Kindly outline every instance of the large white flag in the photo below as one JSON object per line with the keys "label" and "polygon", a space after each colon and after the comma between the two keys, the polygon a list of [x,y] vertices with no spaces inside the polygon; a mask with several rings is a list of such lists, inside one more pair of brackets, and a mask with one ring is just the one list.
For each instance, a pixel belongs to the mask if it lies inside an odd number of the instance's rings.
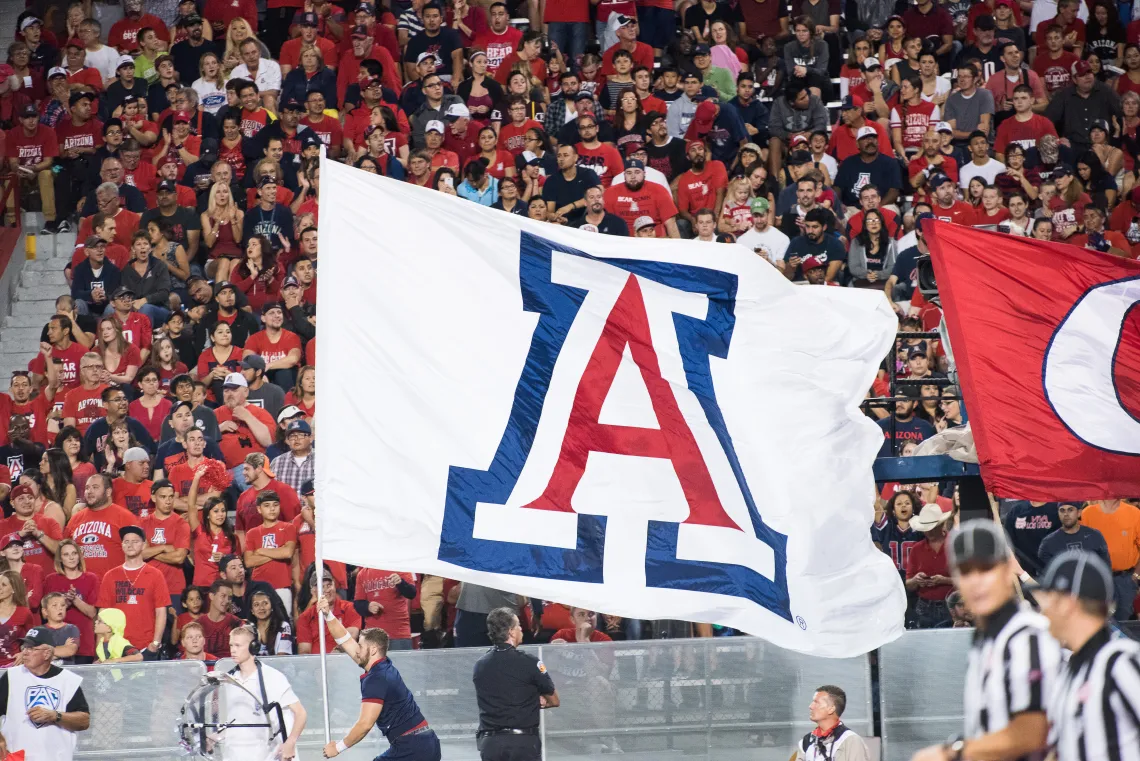
{"label": "large white flag", "polygon": [[906,597],[892,561],[872,545],[872,463],[883,433],[857,409],[896,331],[896,320],[881,293],[793,284],[745,247],[605,236],[533,221],[327,161],[321,175],[318,377],[321,405],[317,470],[324,551],[329,558],[383,569],[430,573],[628,617],[701,621],[739,628],[788,648],[832,657],[865,653],[900,634]]}

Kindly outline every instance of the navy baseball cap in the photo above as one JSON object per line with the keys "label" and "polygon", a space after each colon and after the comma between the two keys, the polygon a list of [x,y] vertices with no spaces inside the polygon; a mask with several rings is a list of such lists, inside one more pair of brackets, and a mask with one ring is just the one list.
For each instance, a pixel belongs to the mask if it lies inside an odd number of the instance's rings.
{"label": "navy baseball cap", "polygon": [[645,163],[638,159],[626,159],[624,164],[626,169],[638,169],[645,170]]}
{"label": "navy baseball cap", "polygon": [[948,182],[952,183],[953,180],[943,173],[937,173],[930,176],[929,181],[932,188],[937,188]]}

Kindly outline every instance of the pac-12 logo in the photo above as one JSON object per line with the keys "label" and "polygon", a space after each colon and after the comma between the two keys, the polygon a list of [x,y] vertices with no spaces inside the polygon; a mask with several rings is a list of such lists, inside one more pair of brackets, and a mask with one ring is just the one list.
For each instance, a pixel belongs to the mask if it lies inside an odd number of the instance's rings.
{"label": "pac-12 logo", "polygon": [[[438,559],[464,567],[491,573],[590,583],[627,583],[630,575],[644,576],[644,587],[720,594],[747,599],[792,622],[786,574],[786,536],[766,525],[757,508],[714,386],[714,369],[723,370],[733,336],[738,278],[734,273],[657,261],[601,259],[525,232],[521,234],[520,277],[523,310],[534,317],[534,328],[495,454],[488,468],[450,467]],[[733,427],[763,424],[734,415]],[[645,515],[631,532],[630,514]]]}
{"label": "pac-12 logo", "polygon": [[29,710],[35,707],[41,707],[53,710],[58,710],[61,702],[61,694],[59,690],[53,687],[46,685],[33,685],[26,688],[25,697],[25,710]]}

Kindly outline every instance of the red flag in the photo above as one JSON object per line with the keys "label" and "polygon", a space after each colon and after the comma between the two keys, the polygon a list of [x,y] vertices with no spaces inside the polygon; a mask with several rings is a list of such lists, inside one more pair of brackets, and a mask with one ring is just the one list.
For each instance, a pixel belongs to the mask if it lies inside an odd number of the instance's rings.
{"label": "red flag", "polygon": [[953,351],[987,489],[999,496],[1044,500],[1086,500],[1140,495],[1140,307],[1140,263],[1065,244],[1044,242],[931,220],[922,227],[930,248]]}

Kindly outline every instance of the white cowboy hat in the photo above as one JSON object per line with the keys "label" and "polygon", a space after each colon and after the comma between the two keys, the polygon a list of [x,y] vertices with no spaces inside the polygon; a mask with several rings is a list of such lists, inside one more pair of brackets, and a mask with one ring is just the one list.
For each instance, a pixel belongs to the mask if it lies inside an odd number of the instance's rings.
{"label": "white cowboy hat", "polygon": [[917,531],[925,533],[933,529],[951,519],[953,514],[952,512],[943,512],[942,508],[937,504],[933,503],[929,503],[924,505],[918,515],[912,518],[909,522],[909,527]]}

